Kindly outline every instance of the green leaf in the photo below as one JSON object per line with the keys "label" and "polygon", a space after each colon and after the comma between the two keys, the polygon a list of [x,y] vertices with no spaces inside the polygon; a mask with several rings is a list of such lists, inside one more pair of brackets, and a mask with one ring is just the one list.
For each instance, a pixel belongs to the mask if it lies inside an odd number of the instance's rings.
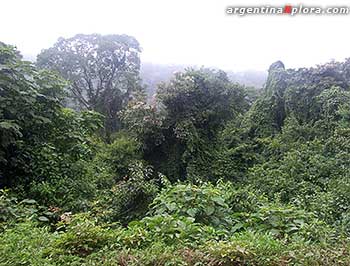
{"label": "green leaf", "polygon": [[48,222],[49,220],[47,217],[43,216],[39,216],[38,219],[39,221],[44,222]]}
{"label": "green leaf", "polygon": [[37,202],[33,199],[25,199],[21,202],[23,203],[28,204],[34,204]]}
{"label": "green leaf", "polygon": [[214,207],[210,206],[209,206],[205,208],[205,211],[206,215],[212,215],[213,214],[215,210]]}
{"label": "green leaf", "polygon": [[188,209],[186,212],[189,216],[194,217],[195,217],[196,213],[197,215],[198,210],[194,208],[190,208],[192,209]]}
{"label": "green leaf", "polygon": [[223,198],[219,197],[213,197],[212,200],[216,203],[222,206],[225,206],[225,203]]}

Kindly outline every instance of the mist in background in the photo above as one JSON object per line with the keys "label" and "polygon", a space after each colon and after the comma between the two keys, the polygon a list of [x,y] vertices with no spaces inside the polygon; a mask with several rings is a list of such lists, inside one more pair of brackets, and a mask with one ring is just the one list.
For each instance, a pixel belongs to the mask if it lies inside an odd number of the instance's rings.
{"label": "mist in background", "polygon": [[296,3],[281,1],[235,1],[189,0],[167,1],[158,0],[142,1],[130,0],[126,1],[112,0],[80,0],[70,1],[66,0],[54,1],[36,0],[30,1],[12,0],[2,2],[1,25],[7,25],[0,28],[0,40],[17,46],[27,60],[35,60],[37,54],[43,49],[52,46],[59,37],[71,37],[78,33],[127,34],[136,37],[142,48],[141,60],[143,64],[141,74],[148,84],[168,79],[174,71],[178,71],[187,66],[197,66],[216,67],[231,72],[232,79],[250,85],[259,87],[263,83],[269,65],[276,60],[282,60],[287,68],[309,67],[332,60],[342,60],[350,55],[346,30],[350,21],[350,15],[332,16],[301,15],[292,17],[287,15],[277,16],[270,15],[236,16],[228,16],[225,12],[227,6],[241,6],[301,4],[305,6],[325,6],[348,5],[348,1],[320,0],[316,2],[308,0]]}

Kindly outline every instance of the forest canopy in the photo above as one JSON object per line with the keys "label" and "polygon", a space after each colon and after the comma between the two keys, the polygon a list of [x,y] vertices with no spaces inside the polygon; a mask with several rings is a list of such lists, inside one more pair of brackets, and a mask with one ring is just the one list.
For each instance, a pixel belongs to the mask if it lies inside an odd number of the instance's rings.
{"label": "forest canopy", "polygon": [[287,69],[280,60],[270,65],[266,82],[259,91],[230,80],[229,75],[222,70],[206,68],[188,68],[174,74],[169,81],[158,84],[155,97],[149,100],[140,76],[140,45],[134,37],[126,35],[78,35],[71,38],[61,38],[50,48],[42,50],[34,63],[25,61],[15,47],[0,42],[0,265],[313,265],[350,265],[350,259],[350,93],[350,59],[340,62],[331,62],[311,68]]}

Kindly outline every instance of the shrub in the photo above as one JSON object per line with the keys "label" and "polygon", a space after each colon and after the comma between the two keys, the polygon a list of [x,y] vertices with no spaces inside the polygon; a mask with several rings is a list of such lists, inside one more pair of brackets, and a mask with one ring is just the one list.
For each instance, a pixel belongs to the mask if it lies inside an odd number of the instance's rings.
{"label": "shrub", "polygon": [[129,168],[129,177],[119,182],[110,189],[102,192],[93,204],[94,213],[104,221],[113,222],[119,221],[124,224],[136,219],[142,218],[148,210],[148,206],[154,198],[158,190],[158,187],[155,181],[150,178],[154,171],[149,167],[144,167],[141,162],[137,162]]}
{"label": "shrub", "polygon": [[268,202],[268,200],[264,194],[260,193],[256,189],[249,186],[241,187],[243,186],[232,186],[229,190],[228,192],[227,201],[233,212],[240,213],[249,213],[256,212],[260,207]]}
{"label": "shrub", "polygon": [[156,197],[152,204],[150,213],[155,215],[172,214],[194,218],[195,222],[213,226],[228,225],[232,223],[229,217],[230,217],[231,210],[224,195],[225,192],[219,188],[209,183],[203,183],[199,185],[178,183],[178,184],[168,186]]}
{"label": "shrub", "polygon": [[201,250],[208,254],[218,262],[218,265],[270,265],[270,266],[285,265],[349,265],[350,261],[350,255],[347,249],[349,245],[341,243],[332,244],[318,243],[311,243],[298,238],[291,242],[288,242],[274,238],[270,233],[252,232],[247,231],[238,234],[234,234],[230,239],[223,241],[210,241],[205,244]]}
{"label": "shrub", "polygon": [[106,164],[110,166],[116,181],[120,181],[121,180],[129,175],[129,170],[130,166],[136,162],[136,161],[141,159],[139,152],[139,144],[133,139],[124,134],[118,134],[114,140],[111,144],[106,146],[104,154],[101,155]]}
{"label": "shrub", "polygon": [[314,213],[308,212],[291,205],[285,205],[278,203],[267,203],[260,206],[256,212],[248,213],[235,213],[234,218],[241,222],[235,225],[235,228],[249,230],[265,232],[269,233],[273,236],[280,239],[287,239],[287,240],[300,238],[306,240],[317,241],[322,242],[330,239],[334,231],[329,228],[325,223],[317,219]]}
{"label": "shrub", "polygon": [[55,241],[53,245],[54,250],[54,254],[50,256],[65,255],[63,254],[75,255],[81,257],[87,256],[89,254],[100,249],[101,248],[106,245],[115,242],[115,237],[113,231],[96,224],[96,222],[87,214],[78,214],[71,217],[69,222],[63,223],[61,224],[60,229],[64,229],[64,232],[59,234]]}
{"label": "shrub", "polygon": [[228,240],[222,241],[208,241],[202,248],[204,252],[209,254],[219,262],[218,265],[278,265],[282,263],[281,256],[284,252],[286,248],[284,244],[272,237],[272,235],[266,233],[244,232],[245,233],[236,234]]}
{"label": "shrub", "polygon": [[20,201],[15,197],[8,191],[4,190],[0,190],[0,230],[5,230],[6,228],[14,226],[16,223],[30,221],[28,220],[40,222],[42,224],[47,224],[56,222],[58,218],[57,214],[53,211],[49,210],[47,207],[41,206],[33,199],[25,199]]}
{"label": "shrub", "polygon": [[141,249],[131,249],[127,248],[122,250],[116,250],[104,249],[89,256],[86,261],[87,265],[117,265],[140,266],[220,266],[219,261],[215,260],[209,255],[199,250],[181,247],[170,246],[167,244],[156,242],[149,247]]}
{"label": "shrub", "polygon": [[17,224],[12,228],[8,229],[0,235],[0,265],[53,265],[55,264],[50,257],[46,256],[49,251],[51,246],[56,237],[56,234],[49,233],[48,227],[37,227],[36,223],[29,221]]}
{"label": "shrub", "polygon": [[307,197],[325,189],[329,180],[333,179],[345,173],[343,168],[338,166],[340,166],[335,158],[330,158],[323,153],[323,145],[319,140],[314,142],[301,145],[298,148],[292,149],[283,154],[282,158],[278,159],[274,158],[262,164],[254,166],[251,170],[249,180],[258,190],[266,194],[271,199],[275,198],[277,193],[282,202],[291,203],[296,197],[300,198],[302,196]]}
{"label": "shrub", "polygon": [[[42,204],[49,206],[56,206],[68,211],[79,211],[86,210],[90,200],[94,197],[97,187],[96,182],[96,178],[91,170],[88,166],[89,162],[84,160],[83,159],[66,166],[60,167],[56,170],[61,171],[60,174],[53,174],[50,179],[42,180],[38,180],[31,182],[28,194],[33,198],[37,199]],[[62,163],[65,164],[64,159],[62,159]]]}
{"label": "shrub", "polygon": [[123,235],[120,236],[123,246],[132,247],[138,246],[139,247],[150,245],[155,242],[161,242],[169,245],[184,246],[190,246],[194,247],[209,239],[214,239],[220,236],[220,232],[209,226],[204,226],[195,222],[194,218],[172,215],[163,214],[165,215],[157,215],[150,217],[146,217],[139,221],[135,221],[129,224],[128,229],[124,231]]}
{"label": "shrub", "polygon": [[315,195],[306,199],[297,200],[301,206],[307,209],[315,212],[319,218],[325,221],[329,224],[333,224],[343,219],[343,214],[349,213],[350,207],[350,184],[347,176],[344,176],[330,180],[325,191],[319,192]]}

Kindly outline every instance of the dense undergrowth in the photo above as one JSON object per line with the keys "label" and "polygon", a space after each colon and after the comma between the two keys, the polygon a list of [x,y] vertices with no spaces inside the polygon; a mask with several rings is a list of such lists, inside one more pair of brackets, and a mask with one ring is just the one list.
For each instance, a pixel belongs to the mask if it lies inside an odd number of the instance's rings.
{"label": "dense undergrowth", "polygon": [[203,69],[197,70],[190,69],[175,75],[171,82],[159,85],[156,104],[148,104],[139,91],[134,92],[118,113],[118,125],[112,121],[116,130],[108,132],[111,121],[106,119],[108,111],[65,108],[72,80],[65,81],[55,73],[23,61],[13,47],[0,44],[0,224],[0,265],[231,265],[350,265],[350,68],[349,61],[328,64],[310,69],[286,70],[280,61],[270,67],[268,80],[262,92],[250,99],[245,87],[231,83],[223,71]]}

